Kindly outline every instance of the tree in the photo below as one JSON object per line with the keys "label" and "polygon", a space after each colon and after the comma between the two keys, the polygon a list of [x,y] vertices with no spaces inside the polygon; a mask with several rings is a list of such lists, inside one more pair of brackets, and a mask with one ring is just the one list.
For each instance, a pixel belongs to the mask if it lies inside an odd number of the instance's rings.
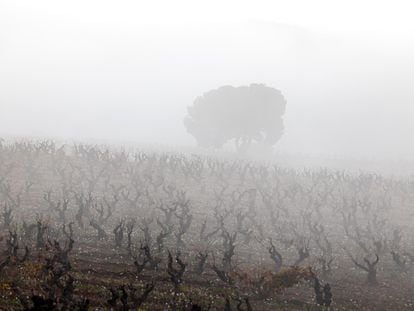
{"label": "tree", "polygon": [[285,111],[286,101],[283,95],[279,90],[260,84],[252,84],[248,86],[235,87],[231,86],[223,86],[217,89],[205,93],[194,101],[193,106],[188,107],[188,115],[183,122],[187,130],[197,141],[200,146],[207,147],[221,148],[227,141],[234,141],[237,151],[243,153],[248,150],[253,141],[261,142],[273,146],[282,136],[284,127],[282,117]]}

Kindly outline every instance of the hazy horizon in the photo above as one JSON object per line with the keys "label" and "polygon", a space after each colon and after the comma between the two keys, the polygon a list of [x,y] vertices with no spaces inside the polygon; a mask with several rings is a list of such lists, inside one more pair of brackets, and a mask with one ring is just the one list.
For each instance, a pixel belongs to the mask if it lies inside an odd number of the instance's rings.
{"label": "hazy horizon", "polygon": [[216,0],[208,6],[196,5],[188,1],[177,1],[174,5],[160,1],[146,5],[128,1],[118,5],[110,1],[73,2],[66,4],[49,1],[1,1],[0,10],[0,137],[8,135],[84,139],[100,139],[158,144],[194,146],[196,141],[186,132],[183,122],[187,109],[198,95],[224,85],[236,86],[262,83],[281,90],[287,100],[284,135],[274,148],[282,152],[383,158],[392,157],[409,157],[414,155],[413,133],[414,95],[411,78],[414,71],[413,21],[409,20],[410,4],[402,1],[390,8],[391,1],[378,2],[368,1],[361,6],[356,0],[342,6],[333,6],[327,1],[316,1],[311,5],[303,1],[270,3],[266,1],[253,5],[243,2],[230,1],[222,5]]}

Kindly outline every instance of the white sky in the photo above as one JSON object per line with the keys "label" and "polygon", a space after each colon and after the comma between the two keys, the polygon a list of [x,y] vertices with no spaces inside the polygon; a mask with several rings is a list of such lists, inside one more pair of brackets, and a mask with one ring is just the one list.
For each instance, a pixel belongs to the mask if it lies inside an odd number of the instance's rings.
{"label": "white sky", "polygon": [[363,155],[414,155],[414,87],[414,20],[411,16],[414,8],[412,1],[304,1],[193,1],[8,1],[0,0],[0,134],[120,139],[173,144],[194,144],[192,138],[186,134],[182,122],[186,109],[197,96],[208,90],[227,84],[238,86],[253,83],[265,83],[281,90],[287,97],[286,132],[278,147],[293,152]]}

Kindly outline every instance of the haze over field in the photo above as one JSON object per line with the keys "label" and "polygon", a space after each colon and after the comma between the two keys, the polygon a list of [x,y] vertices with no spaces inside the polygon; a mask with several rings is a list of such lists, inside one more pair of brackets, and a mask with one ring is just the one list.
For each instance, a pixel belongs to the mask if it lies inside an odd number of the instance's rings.
{"label": "haze over field", "polygon": [[233,310],[359,310],[363,311],[414,310],[414,25],[412,1],[394,0],[335,1],[331,0],[155,0],[149,1],[115,0],[0,0],[0,310],[173,310],[182,311]]}
{"label": "haze over field", "polygon": [[186,133],[182,120],[196,97],[211,89],[226,85],[236,86],[262,83],[281,90],[287,100],[284,135],[277,145],[278,150],[315,154],[385,157],[408,157],[414,155],[413,133],[414,99],[413,77],[414,69],[414,23],[411,18],[412,6],[409,1],[349,1],[340,5],[331,1],[225,1],[211,1],[203,3],[196,1],[153,1],[149,2],[79,1],[64,2],[52,1],[0,1],[0,135],[76,138],[91,138],[167,144],[194,145],[195,141]]}

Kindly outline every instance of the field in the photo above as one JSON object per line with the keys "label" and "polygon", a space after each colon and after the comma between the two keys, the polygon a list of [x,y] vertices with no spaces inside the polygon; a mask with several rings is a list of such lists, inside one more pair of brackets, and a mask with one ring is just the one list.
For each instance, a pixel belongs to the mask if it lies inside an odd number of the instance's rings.
{"label": "field", "polygon": [[2,310],[291,310],[414,310],[414,291],[413,268],[414,259],[413,228],[414,183],[409,177],[391,178],[372,173],[354,173],[324,169],[313,170],[286,168],[275,165],[201,155],[143,151],[124,151],[119,148],[81,144],[60,145],[50,141],[3,141],[0,146],[0,244],[0,305]]}

